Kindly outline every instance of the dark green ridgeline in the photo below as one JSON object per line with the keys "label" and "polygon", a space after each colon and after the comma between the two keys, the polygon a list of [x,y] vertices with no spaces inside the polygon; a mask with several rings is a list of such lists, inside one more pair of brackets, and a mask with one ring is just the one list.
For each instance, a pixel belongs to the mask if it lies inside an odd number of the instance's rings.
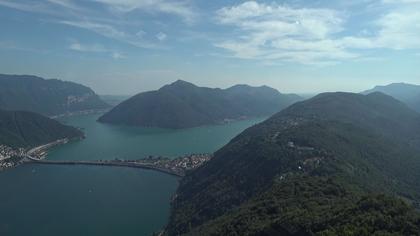
{"label": "dark green ridgeline", "polygon": [[53,116],[71,112],[75,112],[87,110],[104,109],[110,106],[104,102],[89,88],[82,85],[71,82],[67,82],[55,79],[46,80],[39,77],[26,75],[8,75],[0,74],[0,109],[7,110],[20,110],[36,112],[48,116]]}
{"label": "dark green ridgeline", "polygon": [[14,148],[18,148],[22,147],[25,148],[37,146],[49,143],[59,139],[68,138],[70,139],[83,137],[83,133],[79,129],[64,125],[56,121],[35,113],[20,111],[8,111],[0,110],[0,144],[6,145]]}
{"label": "dark green ridgeline", "polygon": [[420,235],[420,220],[418,212],[412,207],[417,205],[420,200],[420,156],[419,152],[420,128],[420,115],[393,98],[379,93],[364,95],[345,93],[327,93],[293,105],[264,122],[246,130],[217,152],[211,161],[183,179],[173,202],[170,220],[166,231],[168,235],[369,235]]}
{"label": "dark green ridgeline", "polygon": [[109,112],[99,118],[100,122],[138,126],[170,128],[186,128],[198,126],[222,123],[227,119],[231,119],[235,120],[247,117],[255,117],[268,116],[277,112],[293,103],[302,99],[298,95],[282,94],[274,89],[265,86],[259,87],[252,87],[245,85],[238,85],[225,89],[218,89],[199,87],[187,82],[179,80],[156,91],[152,91],[138,94],[116,106]]}

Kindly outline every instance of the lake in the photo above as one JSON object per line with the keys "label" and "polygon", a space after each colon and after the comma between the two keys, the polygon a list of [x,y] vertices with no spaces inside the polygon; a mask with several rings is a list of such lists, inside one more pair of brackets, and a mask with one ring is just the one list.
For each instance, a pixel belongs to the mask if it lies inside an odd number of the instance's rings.
{"label": "lake", "polygon": [[[0,173],[0,235],[12,236],[26,235],[31,236],[118,235],[150,235],[166,225],[169,214],[170,200],[178,185],[178,178],[154,171],[119,167],[23,165]],[[86,135],[86,139],[57,147],[50,151],[47,158],[53,160],[65,160],[138,159],[150,155],[172,157],[193,153],[210,153],[215,151],[245,129],[264,120],[263,118],[235,122],[227,124],[178,130],[172,130],[153,128],[141,128],[109,125],[96,122],[99,114],[61,118],[62,123],[82,128]]]}

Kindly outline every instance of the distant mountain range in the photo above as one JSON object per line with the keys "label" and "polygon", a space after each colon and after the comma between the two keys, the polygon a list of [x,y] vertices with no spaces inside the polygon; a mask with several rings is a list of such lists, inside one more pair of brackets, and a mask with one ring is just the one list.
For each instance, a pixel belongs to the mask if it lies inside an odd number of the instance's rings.
{"label": "distant mountain range", "polygon": [[373,89],[362,92],[364,94],[368,94],[374,92],[381,92],[389,95],[405,103],[413,109],[419,112],[420,112],[420,85],[415,85],[403,83],[395,83],[384,86],[377,86]]}
{"label": "distant mountain range", "polygon": [[420,186],[417,182],[420,178],[420,114],[410,109],[401,102],[387,95],[378,92],[367,95],[344,93],[325,93],[305,101],[296,103],[263,122],[246,130],[221,149],[215,153],[211,161],[184,177],[173,200],[170,220],[165,232],[166,235],[348,235],[420,235],[420,215],[411,205],[419,207],[420,197]]}
{"label": "distant mountain range", "polygon": [[83,133],[79,130],[75,128],[61,124],[57,121],[51,119],[35,113],[20,111],[8,111],[0,110],[0,144],[15,148],[25,148],[37,146],[49,143],[59,139],[68,138],[70,139],[83,137]]}
{"label": "distant mountain range", "polygon": [[230,120],[235,120],[250,117],[268,116],[302,99],[301,97],[291,94],[282,94],[276,90],[267,86],[257,87],[253,87],[245,85],[238,85],[225,89],[199,87],[185,81],[179,80],[171,84],[163,87],[156,91],[141,93],[119,104],[106,114],[99,118],[100,122],[129,125],[151,127],[174,128],[184,128],[221,123]]}
{"label": "distant mountain range", "polygon": [[8,75],[0,74],[0,109],[7,110],[19,110],[36,112],[48,116],[54,116],[62,114],[89,110],[104,109],[110,106],[104,102],[89,88],[85,86],[71,82],[67,82],[55,79],[51,79],[47,80],[39,77],[27,75]]}

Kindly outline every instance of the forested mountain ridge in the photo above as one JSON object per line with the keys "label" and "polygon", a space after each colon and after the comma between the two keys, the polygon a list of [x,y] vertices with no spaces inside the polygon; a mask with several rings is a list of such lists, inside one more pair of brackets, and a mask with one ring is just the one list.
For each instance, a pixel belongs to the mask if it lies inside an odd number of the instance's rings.
{"label": "forested mountain ridge", "polygon": [[83,137],[83,133],[79,130],[75,128],[61,124],[57,121],[32,112],[18,111],[8,111],[0,110],[0,144],[15,148],[27,148],[46,144],[56,140],[66,138],[70,139]]}
{"label": "forested mountain ridge", "polygon": [[388,95],[378,92],[371,93],[365,96],[351,93],[339,93],[327,93],[321,94],[307,101],[299,103],[293,106],[281,113],[276,114],[271,120],[276,120],[276,117],[293,117],[316,118],[323,120],[336,120],[376,131],[382,135],[402,141],[413,143],[418,143],[420,139],[420,133],[416,131],[420,130],[420,114],[411,109],[405,104]]}
{"label": "forested mountain ridge", "polygon": [[179,80],[171,84],[164,86],[157,91],[153,91],[141,93],[123,102],[98,119],[100,122],[129,125],[158,127],[167,128],[184,128],[221,123],[231,120],[241,119],[249,117],[258,117],[271,115],[301,99],[298,95],[293,95],[281,94],[276,90],[266,86],[258,87],[253,87],[246,85],[238,85],[225,89],[199,87],[185,81]]}
{"label": "forested mountain ridge", "polygon": [[394,97],[395,98],[405,103],[413,109],[419,112],[420,112],[420,85],[416,85],[404,83],[393,83],[388,85],[382,86],[377,86],[373,89],[362,92],[364,94],[368,94],[374,92],[381,92]]}
{"label": "forested mountain ridge", "polygon": [[0,74],[0,109],[7,110],[20,110],[36,112],[48,116],[54,116],[63,114],[83,111],[88,110],[104,109],[110,106],[104,102],[95,94],[93,90],[85,86],[71,82],[63,81],[55,79],[44,79],[39,77],[28,75],[10,75]]}
{"label": "forested mountain ridge", "polygon": [[[181,182],[172,204],[171,218],[165,233],[169,235],[344,235],[416,235],[420,233],[419,215],[409,204],[417,205],[420,200],[420,189],[417,184],[420,177],[420,156],[414,144],[418,139],[420,119],[419,114],[411,110],[404,104],[389,96],[379,93],[365,95],[346,93],[326,93],[305,101],[297,103],[278,113],[262,123],[248,129],[236,137],[227,145],[215,153],[214,158],[205,165],[189,174]],[[404,203],[399,197],[404,199],[409,203]]]}

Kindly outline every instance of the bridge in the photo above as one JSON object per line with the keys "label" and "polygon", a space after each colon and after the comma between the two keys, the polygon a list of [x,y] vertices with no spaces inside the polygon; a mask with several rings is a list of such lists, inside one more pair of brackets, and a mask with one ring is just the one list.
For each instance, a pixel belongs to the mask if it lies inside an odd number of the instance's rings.
{"label": "bridge", "polygon": [[23,162],[25,164],[54,165],[69,165],[102,166],[110,166],[134,168],[148,169],[179,177],[184,177],[187,171],[197,168],[209,160],[213,156],[210,154],[191,154],[173,159],[157,157],[157,159],[153,157],[145,158],[137,160],[94,160],[72,161],[45,160],[46,153],[51,147],[66,143],[68,142],[68,139],[61,139],[44,145],[33,148],[31,150],[27,151],[24,157],[26,157]]}
{"label": "bridge", "polygon": [[76,165],[99,166],[113,166],[120,167],[137,168],[153,170],[178,177],[185,177],[185,172],[181,170],[177,169],[163,168],[165,167],[157,166],[152,164],[148,164],[131,161],[102,160],[94,161],[61,161],[41,160],[37,160],[33,158],[28,157],[29,160],[25,163],[31,164],[52,165]]}

